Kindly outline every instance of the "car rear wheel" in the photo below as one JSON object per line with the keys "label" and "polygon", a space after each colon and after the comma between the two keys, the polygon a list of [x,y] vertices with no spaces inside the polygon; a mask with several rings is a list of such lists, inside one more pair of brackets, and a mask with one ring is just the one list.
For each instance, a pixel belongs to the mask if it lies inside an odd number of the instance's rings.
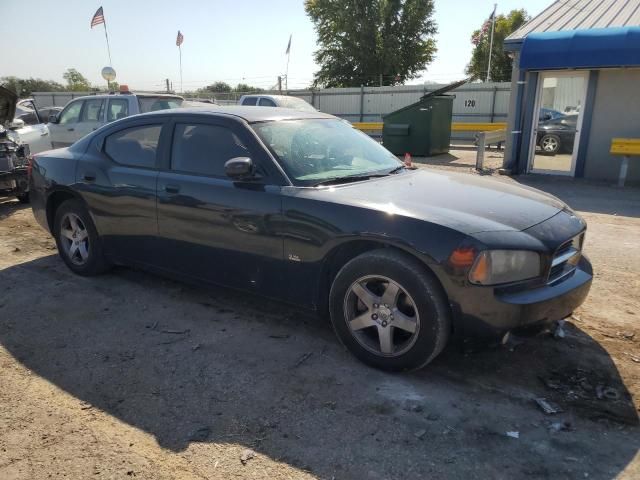
{"label": "car rear wheel", "polygon": [[539,143],[541,148],[544,153],[551,154],[556,154],[560,149],[561,144],[560,139],[557,135],[549,134],[545,134],[541,139]]}
{"label": "car rear wheel", "polygon": [[86,276],[96,275],[108,270],[109,264],[104,257],[101,242],[91,218],[82,202],[76,199],[63,202],[55,212],[54,225],[54,235],[60,256],[69,268],[75,273]]}
{"label": "car rear wheel", "polygon": [[362,254],[349,262],[339,271],[333,283],[330,294],[330,310],[333,327],[342,343],[360,360],[374,367],[392,371],[412,370],[425,366],[441,352],[448,340],[451,326],[450,314],[445,295],[440,285],[430,272],[415,259],[399,251],[388,249],[381,249]]}

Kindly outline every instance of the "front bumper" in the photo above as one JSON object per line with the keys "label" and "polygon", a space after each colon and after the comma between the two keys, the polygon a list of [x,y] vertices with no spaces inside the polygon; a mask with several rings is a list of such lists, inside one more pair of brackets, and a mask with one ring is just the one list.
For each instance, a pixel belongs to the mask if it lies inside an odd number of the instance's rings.
{"label": "front bumper", "polygon": [[456,330],[456,334],[465,337],[493,337],[503,335],[507,332],[515,329],[548,323],[565,318],[584,302],[589,292],[593,278],[591,262],[583,256],[574,271],[561,281],[554,284],[515,292],[493,287],[470,287],[463,299],[452,306]]}
{"label": "front bumper", "polygon": [[25,193],[28,189],[28,176],[26,168],[19,168],[6,172],[0,172],[0,197],[5,196],[11,196]]}

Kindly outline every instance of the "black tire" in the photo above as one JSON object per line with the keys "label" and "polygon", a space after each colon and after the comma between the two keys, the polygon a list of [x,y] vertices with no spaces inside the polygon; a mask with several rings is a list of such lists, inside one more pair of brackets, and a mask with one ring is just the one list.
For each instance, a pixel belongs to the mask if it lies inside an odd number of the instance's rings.
{"label": "black tire", "polygon": [[16,195],[16,197],[19,201],[22,204],[26,204],[30,202],[29,193],[30,192],[24,192],[24,193]]}
{"label": "black tire", "polygon": [[554,134],[546,134],[541,137],[539,144],[544,154],[553,155],[559,152],[562,144],[559,136]]}
{"label": "black tire", "polygon": [[[435,358],[444,348],[449,338],[451,330],[451,315],[445,294],[440,284],[431,272],[416,259],[400,251],[392,249],[379,249],[362,254],[348,262],[337,274],[331,287],[329,305],[332,324],[339,339],[358,359],[371,366],[388,371],[402,371],[422,368]],[[373,277],[374,286],[378,276],[397,284],[401,291],[399,299],[404,295],[405,303],[410,303],[418,326],[415,332],[408,333],[398,327],[390,328],[393,347],[393,353],[385,355],[382,351],[375,353],[376,336],[382,347],[380,318],[387,318],[388,308],[384,314],[370,316],[376,319],[376,324],[354,332],[348,323],[352,306],[357,309],[364,305],[359,296],[353,297],[354,293],[352,287],[362,280],[367,283]],[[399,335],[410,335],[403,350],[399,348],[396,353],[395,341]],[[374,311],[364,306],[364,313],[354,313],[363,317]],[[367,336],[371,338],[373,347],[366,345]],[[396,319],[388,322],[391,327],[399,318],[396,310]],[[367,293],[372,293],[368,286]]]}
{"label": "black tire", "polygon": [[[101,241],[90,215],[82,202],[77,199],[71,199],[62,203],[55,212],[53,229],[54,231],[54,236],[60,256],[67,266],[76,274],[84,276],[92,276],[101,274],[109,269],[110,265],[104,256]],[[68,252],[68,248],[65,247],[65,239],[62,235],[63,226],[63,222],[67,214],[72,214],[78,217],[81,221],[87,234],[88,241],[86,249],[88,256],[82,263],[75,262]]]}

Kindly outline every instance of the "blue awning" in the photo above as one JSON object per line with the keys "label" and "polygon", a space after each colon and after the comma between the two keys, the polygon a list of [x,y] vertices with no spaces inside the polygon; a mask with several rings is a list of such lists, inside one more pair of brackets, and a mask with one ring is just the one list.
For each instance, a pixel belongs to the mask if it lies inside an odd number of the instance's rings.
{"label": "blue awning", "polygon": [[640,27],[620,27],[551,32],[531,33],[524,40],[521,52],[520,63],[520,68],[524,70],[536,70],[625,67],[640,66]]}

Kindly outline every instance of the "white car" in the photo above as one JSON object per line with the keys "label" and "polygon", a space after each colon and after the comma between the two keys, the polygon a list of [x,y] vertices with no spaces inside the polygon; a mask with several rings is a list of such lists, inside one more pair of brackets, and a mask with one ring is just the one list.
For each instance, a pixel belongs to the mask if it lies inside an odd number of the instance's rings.
{"label": "white car", "polygon": [[49,128],[53,148],[67,147],[74,143],[81,138],[104,125],[116,120],[137,114],[160,110],[181,107],[184,98],[175,95],[161,94],[135,94],[125,91],[120,94],[110,94],[79,97],[70,101],[61,112],[49,118]]}
{"label": "white car", "polygon": [[313,112],[317,111],[314,107],[307,102],[297,97],[282,95],[273,95],[253,94],[251,95],[243,95],[240,99],[238,104],[244,106],[280,107],[303,111],[309,111]]}

